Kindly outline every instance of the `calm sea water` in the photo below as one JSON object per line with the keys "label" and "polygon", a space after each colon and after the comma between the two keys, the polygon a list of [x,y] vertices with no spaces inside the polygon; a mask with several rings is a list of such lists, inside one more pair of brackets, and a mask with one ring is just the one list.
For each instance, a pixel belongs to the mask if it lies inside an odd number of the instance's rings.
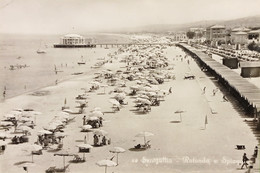
{"label": "calm sea water", "polygon": [[[87,72],[91,70],[91,66],[100,58],[107,57],[108,53],[116,49],[106,49],[98,47],[96,48],[53,48],[53,43],[58,43],[61,36],[53,35],[54,36],[46,35],[37,36],[19,35],[0,35],[0,98],[3,99],[2,93],[6,88],[6,98],[11,97],[30,91],[51,85],[55,85],[56,80],[61,81],[73,77],[72,73],[79,72]],[[124,42],[129,41],[126,36],[118,35],[111,35],[99,34],[91,36],[98,42],[106,43],[111,42]],[[13,70],[9,70],[11,65],[26,65],[30,67]],[[47,52],[44,54],[39,54],[36,52],[39,48],[43,49]],[[78,65],[78,62],[82,61],[86,61],[86,65]],[[56,74],[54,70],[56,65],[57,70],[62,71]]]}

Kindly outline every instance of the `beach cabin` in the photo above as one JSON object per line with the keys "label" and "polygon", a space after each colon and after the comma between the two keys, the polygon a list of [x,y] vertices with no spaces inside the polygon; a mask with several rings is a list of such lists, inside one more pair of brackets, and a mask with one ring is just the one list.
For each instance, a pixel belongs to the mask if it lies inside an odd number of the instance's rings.
{"label": "beach cabin", "polygon": [[241,76],[246,78],[247,77],[259,77],[260,75],[260,62],[240,62],[241,72]]}
{"label": "beach cabin", "polygon": [[231,69],[237,69],[238,67],[238,59],[234,57],[235,58],[223,58],[222,60],[222,64],[230,68]]}

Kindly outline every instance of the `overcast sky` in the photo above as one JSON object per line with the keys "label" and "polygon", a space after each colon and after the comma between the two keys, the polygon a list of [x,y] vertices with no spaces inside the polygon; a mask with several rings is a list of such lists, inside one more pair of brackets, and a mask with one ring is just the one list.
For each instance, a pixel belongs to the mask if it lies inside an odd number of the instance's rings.
{"label": "overcast sky", "polygon": [[256,15],[260,15],[260,0],[0,0],[0,32],[21,33],[67,33],[87,31],[96,31],[117,29],[122,28],[135,27],[152,24],[174,24],[216,19],[225,20]]}

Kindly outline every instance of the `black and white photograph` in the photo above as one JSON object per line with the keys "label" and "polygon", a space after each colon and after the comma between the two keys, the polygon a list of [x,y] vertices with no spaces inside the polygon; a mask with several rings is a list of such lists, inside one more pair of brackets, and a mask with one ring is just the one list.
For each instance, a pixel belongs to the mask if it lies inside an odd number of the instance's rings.
{"label": "black and white photograph", "polygon": [[260,137],[260,0],[0,0],[0,173],[168,173],[259,173],[260,169],[259,155]]}

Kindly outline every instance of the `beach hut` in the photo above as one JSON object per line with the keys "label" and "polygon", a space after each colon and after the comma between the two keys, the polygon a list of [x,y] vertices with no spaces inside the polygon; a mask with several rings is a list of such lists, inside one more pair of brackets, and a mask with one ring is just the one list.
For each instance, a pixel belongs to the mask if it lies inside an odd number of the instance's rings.
{"label": "beach hut", "polygon": [[241,72],[241,76],[246,78],[247,77],[259,77],[260,75],[260,62],[240,62]]}
{"label": "beach hut", "polygon": [[224,65],[232,69],[237,69],[238,67],[238,59],[236,58],[223,58],[222,62],[223,64]]}

